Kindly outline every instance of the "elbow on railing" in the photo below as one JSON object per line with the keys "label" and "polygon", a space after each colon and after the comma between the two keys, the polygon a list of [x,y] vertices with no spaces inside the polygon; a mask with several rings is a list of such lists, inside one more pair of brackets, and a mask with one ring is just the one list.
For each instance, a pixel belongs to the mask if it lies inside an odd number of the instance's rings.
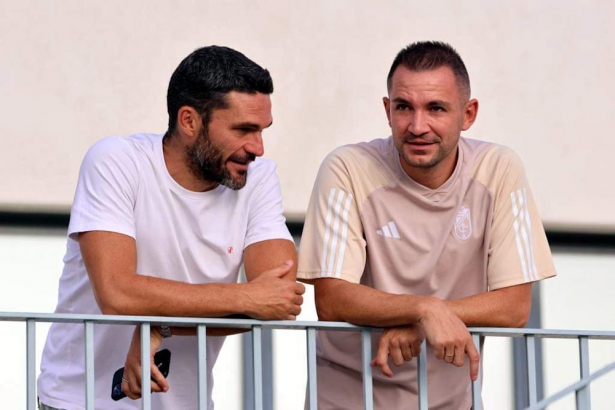
{"label": "elbow on railing", "polygon": [[341,318],[338,312],[334,307],[333,304],[328,301],[327,298],[316,298],[315,301],[316,309],[319,321],[346,321],[342,318]]}
{"label": "elbow on railing", "polygon": [[506,313],[504,318],[502,318],[505,324],[506,325],[501,327],[518,328],[524,328],[529,320],[531,310],[531,306],[526,307],[528,308],[522,307],[518,308]]}
{"label": "elbow on railing", "polygon": [[129,297],[123,296],[117,294],[112,295],[96,295],[96,301],[102,314],[107,315],[134,315],[132,316],[146,315],[147,313],[143,312],[143,309],[138,309],[136,302]]}

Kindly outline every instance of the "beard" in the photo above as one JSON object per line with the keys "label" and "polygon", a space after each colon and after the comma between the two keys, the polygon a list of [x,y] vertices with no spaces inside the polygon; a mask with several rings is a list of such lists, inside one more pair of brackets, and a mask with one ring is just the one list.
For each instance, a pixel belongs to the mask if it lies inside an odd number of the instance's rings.
{"label": "beard", "polygon": [[245,164],[255,160],[255,156],[250,154],[243,156],[236,154],[231,155],[226,162],[224,159],[224,155],[221,149],[214,145],[206,132],[204,127],[192,146],[186,149],[186,159],[190,169],[194,176],[204,182],[214,182],[222,185],[234,190],[238,190],[244,187],[247,181],[247,171],[241,171],[234,175],[226,168],[225,163],[229,161]]}

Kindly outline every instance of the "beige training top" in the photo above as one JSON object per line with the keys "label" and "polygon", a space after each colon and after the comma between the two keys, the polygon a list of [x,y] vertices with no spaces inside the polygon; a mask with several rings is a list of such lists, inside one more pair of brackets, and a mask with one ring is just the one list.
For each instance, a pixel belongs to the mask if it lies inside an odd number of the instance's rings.
{"label": "beige training top", "polygon": [[[321,167],[313,190],[300,246],[298,277],[302,279],[338,278],[354,283],[359,283],[393,294],[428,295],[450,300],[550,277],[556,275],[543,227],[520,160],[510,149],[490,143],[460,138],[458,162],[452,176],[439,188],[432,190],[415,182],[402,169],[398,153],[390,137],[338,148],[327,157]],[[430,408],[469,408],[471,395],[468,363],[460,369],[435,359],[429,350],[428,363]],[[360,337],[357,333],[335,332],[319,332],[317,355],[360,373]],[[416,360],[394,369],[395,377],[389,380],[378,369],[374,369],[374,378],[391,382],[415,395],[416,389]],[[330,393],[335,394],[336,379],[323,383],[331,386]],[[376,352],[379,334],[373,334],[372,347]]]}

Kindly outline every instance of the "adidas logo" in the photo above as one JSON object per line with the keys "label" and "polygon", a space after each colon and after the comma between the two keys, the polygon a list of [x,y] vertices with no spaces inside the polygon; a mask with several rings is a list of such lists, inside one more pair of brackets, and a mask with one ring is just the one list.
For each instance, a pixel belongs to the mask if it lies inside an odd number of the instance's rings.
{"label": "adidas logo", "polygon": [[377,230],[377,234],[382,236],[395,238],[400,240],[400,236],[396,226],[394,222],[390,221],[387,225],[383,226],[380,230]]}

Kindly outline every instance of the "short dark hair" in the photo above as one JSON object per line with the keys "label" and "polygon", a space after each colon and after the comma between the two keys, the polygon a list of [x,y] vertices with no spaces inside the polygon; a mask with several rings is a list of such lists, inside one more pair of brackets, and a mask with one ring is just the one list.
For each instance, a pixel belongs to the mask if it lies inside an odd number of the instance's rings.
{"label": "short dark hair", "polygon": [[228,107],[226,94],[232,91],[254,94],[258,93],[269,94],[273,93],[273,83],[269,72],[239,52],[228,47],[216,46],[208,46],[197,49],[184,59],[176,69],[170,79],[167,96],[167,109],[169,117],[167,134],[170,135],[175,131],[178,113],[181,107],[186,106],[194,108],[202,117],[204,127],[208,125],[213,110]]}
{"label": "short dark hair", "polygon": [[398,66],[402,65],[412,71],[423,71],[434,70],[443,67],[447,67],[451,69],[455,76],[457,84],[465,97],[469,100],[471,92],[469,76],[466,67],[457,51],[447,43],[434,41],[425,41],[412,43],[400,51],[393,62],[387,77],[387,87],[390,90],[393,75]]}

